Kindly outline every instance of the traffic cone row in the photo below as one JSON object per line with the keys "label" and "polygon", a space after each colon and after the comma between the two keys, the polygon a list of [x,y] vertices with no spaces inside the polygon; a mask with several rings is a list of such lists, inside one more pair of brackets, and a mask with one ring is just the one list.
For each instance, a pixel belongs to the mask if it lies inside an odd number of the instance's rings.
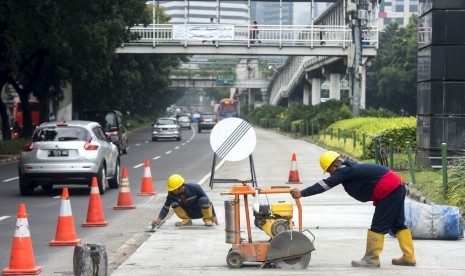
{"label": "traffic cone row", "polygon": [[297,154],[293,153],[291,163],[291,167],[287,184],[302,184],[301,180],[300,182],[299,174],[297,168],[297,164],[296,155]]}
{"label": "traffic cone row", "polygon": [[[11,252],[9,266],[1,271],[3,275],[35,275],[41,273],[42,266],[36,266],[28,222],[27,217],[25,204],[19,204],[15,232]],[[72,212],[68,189],[63,188],[59,215],[56,230],[55,239],[50,242],[50,246],[66,246],[75,245],[81,243],[81,239],[77,239]],[[81,225],[84,227],[103,227],[109,224],[105,219],[98,186],[97,178],[93,176],[92,180],[86,221]],[[117,210],[128,209],[134,209],[135,205],[132,204],[132,200],[127,173],[127,169],[123,168],[119,195],[117,205],[113,208]],[[156,194],[153,187],[149,161],[147,159],[145,166],[140,195],[152,195]]]}

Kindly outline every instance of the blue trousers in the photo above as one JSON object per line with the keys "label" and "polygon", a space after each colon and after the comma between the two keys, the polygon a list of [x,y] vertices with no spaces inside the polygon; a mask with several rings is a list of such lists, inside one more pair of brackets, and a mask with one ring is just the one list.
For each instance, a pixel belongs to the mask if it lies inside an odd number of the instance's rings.
{"label": "blue trousers", "polygon": [[377,202],[375,210],[372,221],[371,230],[378,233],[385,234],[391,231],[395,234],[399,231],[407,228],[405,225],[404,200],[405,202],[406,189],[404,185],[400,185],[400,186],[384,198]]}

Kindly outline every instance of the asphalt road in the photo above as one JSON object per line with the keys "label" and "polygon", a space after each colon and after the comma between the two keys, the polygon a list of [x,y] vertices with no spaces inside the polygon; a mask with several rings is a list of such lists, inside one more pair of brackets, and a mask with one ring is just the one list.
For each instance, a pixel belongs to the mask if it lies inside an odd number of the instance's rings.
{"label": "asphalt road", "polygon": [[[149,127],[135,131],[129,135],[130,148],[127,155],[121,156],[121,166],[127,168],[133,202],[137,207],[132,210],[112,210],[117,203],[119,189],[107,190],[105,195],[101,195],[105,219],[109,221],[109,226],[85,228],[80,225],[86,220],[88,205],[88,200],[90,189],[84,186],[69,185],[70,198],[77,236],[82,239],[82,243],[96,243],[105,245],[109,260],[109,270],[112,271],[132,253],[144,241],[150,236],[144,231],[145,227],[151,219],[157,216],[166,195],[166,180],[172,173],[179,173],[183,175],[187,182],[198,182],[211,171],[213,152],[209,143],[210,132],[196,133],[196,124],[192,130],[183,130],[183,137],[181,141],[167,140],[152,142]],[[54,247],[49,246],[49,242],[55,237],[56,225],[61,203],[61,187],[56,185],[52,191],[44,191],[40,188],[36,188],[34,196],[28,197],[23,197],[19,195],[17,162],[0,163],[0,270],[8,266],[16,221],[18,204],[22,203],[26,204],[28,218],[36,264],[43,267],[42,275],[72,275],[73,268],[72,263],[74,246]],[[146,160],[150,160],[152,178],[157,196],[137,196],[140,189]]]}

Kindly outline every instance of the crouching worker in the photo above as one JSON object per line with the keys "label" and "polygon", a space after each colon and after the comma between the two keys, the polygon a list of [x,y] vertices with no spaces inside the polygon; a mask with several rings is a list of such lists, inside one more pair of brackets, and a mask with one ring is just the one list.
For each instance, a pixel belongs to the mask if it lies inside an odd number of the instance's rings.
{"label": "crouching worker", "polygon": [[161,210],[157,219],[153,220],[152,226],[160,225],[162,220],[165,218],[169,211],[169,208],[172,207],[175,213],[181,220],[180,222],[176,222],[175,226],[187,226],[192,225],[192,219],[198,219],[202,218],[206,226],[213,226],[213,223],[218,224],[217,218],[213,206],[208,197],[200,185],[193,183],[184,183],[184,179],[181,175],[173,174],[168,178],[167,185],[168,194],[165,203]]}
{"label": "crouching worker", "polygon": [[375,208],[371,226],[367,233],[366,254],[360,261],[352,261],[352,266],[359,267],[380,267],[380,260],[379,256],[383,250],[385,234],[392,230],[395,234],[398,240],[403,255],[399,258],[392,259],[392,264],[396,265],[411,266],[416,266],[416,261],[411,233],[405,225],[404,204],[406,189],[400,177],[387,167],[381,165],[356,163],[341,160],[339,154],[333,151],[326,151],[320,158],[320,165],[324,172],[328,172],[330,176],[303,190],[293,189],[291,191],[292,197],[297,198],[311,196],[322,193],[342,183],[345,190],[348,194],[357,200],[364,202],[373,201]]}

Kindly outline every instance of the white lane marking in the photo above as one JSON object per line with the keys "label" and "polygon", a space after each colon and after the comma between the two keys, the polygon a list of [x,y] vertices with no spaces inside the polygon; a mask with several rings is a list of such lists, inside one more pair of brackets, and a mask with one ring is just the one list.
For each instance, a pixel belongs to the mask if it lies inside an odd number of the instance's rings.
{"label": "white lane marking", "polygon": [[10,217],[11,216],[1,216],[0,219],[0,221],[4,220]]}
{"label": "white lane marking", "polygon": [[145,141],[144,143],[149,143],[149,141]]}
{"label": "white lane marking", "polygon": [[3,182],[7,182],[12,181],[18,179],[19,179],[19,177],[16,177],[12,178],[3,180]]}
{"label": "white lane marking", "polygon": [[175,149],[179,149],[181,147],[178,146],[176,147],[175,148]]}
{"label": "white lane marking", "polygon": [[58,199],[62,197],[61,195],[58,195],[52,198],[57,199]]}
{"label": "white lane marking", "polygon": [[[206,180],[210,178],[211,173],[206,174],[199,182],[196,183],[200,183],[198,184],[203,185]],[[224,164],[226,160],[224,158],[215,168],[215,172]]]}
{"label": "white lane marking", "polygon": [[191,141],[189,140],[186,142],[189,143]]}
{"label": "white lane marking", "polygon": [[187,143],[182,143],[182,147],[183,146]]}
{"label": "white lane marking", "polygon": [[135,145],[136,147],[142,145],[139,143]]}
{"label": "white lane marking", "polygon": [[173,151],[168,151],[164,154],[169,154]]}
{"label": "white lane marking", "polygon": [[145,163],[141,163],[132,167],[134,168],[138,168],[145,165],[143,164]]}
{"label": "white lane marking", "polygon": [[154,160],[156,160],[162,157],[159,156],[157,156],[152,159]]}

